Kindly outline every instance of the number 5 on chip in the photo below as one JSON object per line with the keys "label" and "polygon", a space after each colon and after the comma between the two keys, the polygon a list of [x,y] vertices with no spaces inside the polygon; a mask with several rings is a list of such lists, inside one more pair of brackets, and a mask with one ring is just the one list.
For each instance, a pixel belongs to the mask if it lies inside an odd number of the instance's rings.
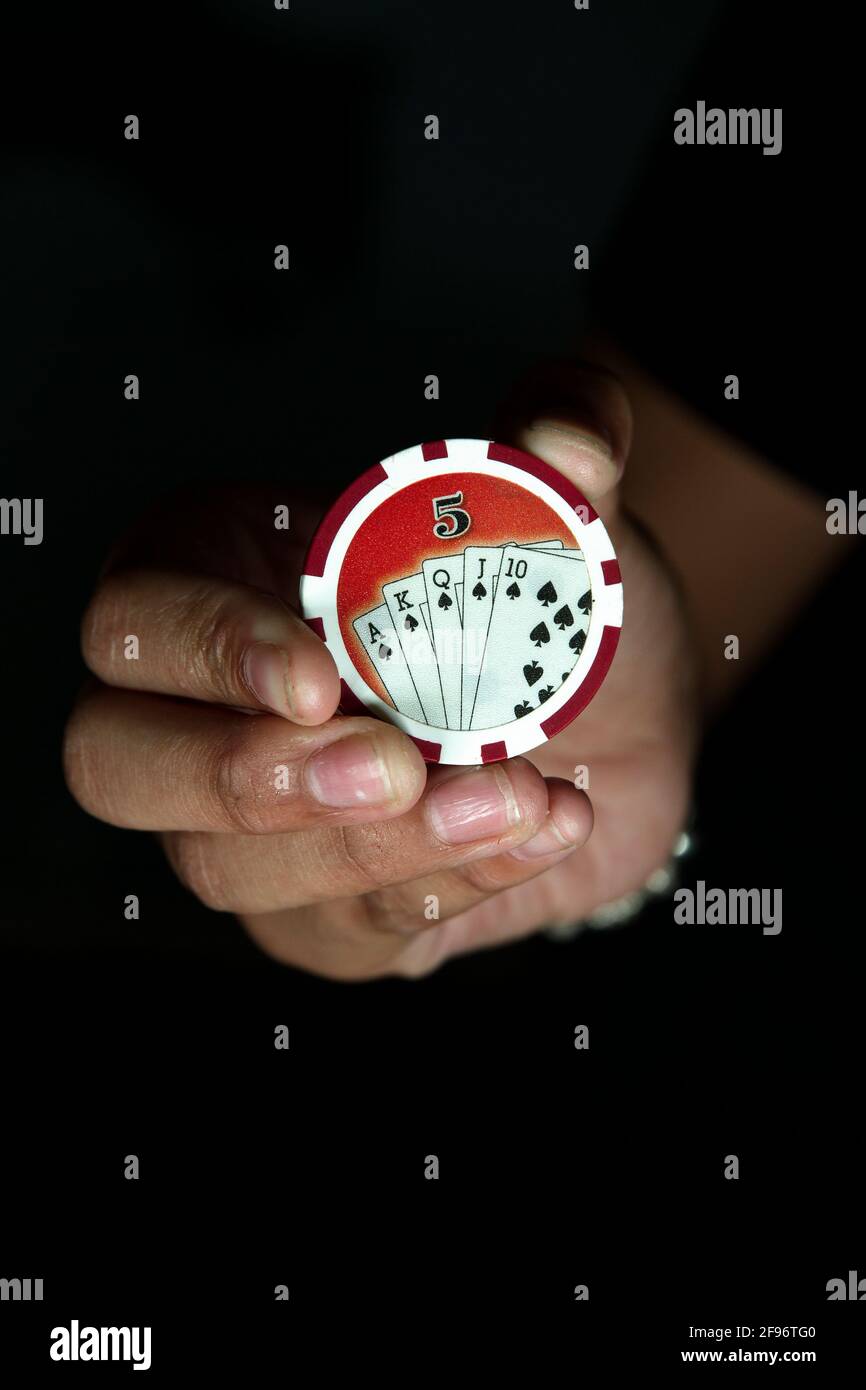
{"label": "number 5 on chip", "polygon": [[585,498],[554,468],[519,450],[479,440],[448,440],[416,446],[389,457],[360,476],[331,509],[317,530],[306,559],[300,592],[302,613],[333,654],[341,677],[344,713],[370,712],[391,721],[413,738],[427,761],[473,765],[526,753],[567,727],[596,693],[614,656],[622,623],[623,601],[619,567],[603,524]]}

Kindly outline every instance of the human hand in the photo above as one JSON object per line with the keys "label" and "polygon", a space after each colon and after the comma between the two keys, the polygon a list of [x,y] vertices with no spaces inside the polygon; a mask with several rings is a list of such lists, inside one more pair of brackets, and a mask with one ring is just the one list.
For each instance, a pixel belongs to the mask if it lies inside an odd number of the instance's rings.
{"label": "human hand", "polygon": [[[383,721],[337,715],[339,683],[331,655],[291,609],[312,517],[291,501],[292,531],[274,529],[274,508],[288,499],[276,489],[242,487],[179,500],[144,521],[117,549],[83,620],[83,652],[97,682],[83,694],[66,731],[65,762],[70,789],[84,808],[114,824],[158,831],[179,878],[207,905],[236,913],[259,945],[282,961],[340,978],[423,973],[457,951],[519,935],[560,916],[576,916],[637,883],[666,858],[686,807],[691,729],[684,626],[665,570],[616,510],[616,476],[628,446],[628,411],[615,384],[591,377],[614,451],[606,456],[588,424],[577,443],[516,422],[517,442],[568,473],[606,517],[623,570],[627,615],[620,648],[604,686],[586,712],[539,755],[478,769],[426,768],[412,741]],[[587,795],[573,786],[575,762],[589,766],[591,795],[602,822],[587,845],[593,814]],[[138,659],[126,659],[123,642],[131,634],[138,639]],[[429,921],[424,910],[435,897],[439,917]]]}

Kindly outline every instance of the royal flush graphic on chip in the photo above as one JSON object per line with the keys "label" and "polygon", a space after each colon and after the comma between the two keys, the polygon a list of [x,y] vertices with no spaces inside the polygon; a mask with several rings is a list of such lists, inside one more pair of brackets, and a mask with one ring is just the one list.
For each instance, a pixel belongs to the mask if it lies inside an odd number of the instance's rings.
{"label": "royal flush graphic on chip", "polygon": [[598,688],[612,660],[622,621],[622,583],[610,539],[592,507],[559,472],[525,453],[486,441],[453,440],[415,447],[385,459],[347,490],[324,519],[311,545],[301,583],[301,608],[312,629],[328,644],[342,677],[344,713],[370,712],[392,721],[413,737],[427,760],[464,764],[483,763],[527,751],[553,737],[578,714]]}

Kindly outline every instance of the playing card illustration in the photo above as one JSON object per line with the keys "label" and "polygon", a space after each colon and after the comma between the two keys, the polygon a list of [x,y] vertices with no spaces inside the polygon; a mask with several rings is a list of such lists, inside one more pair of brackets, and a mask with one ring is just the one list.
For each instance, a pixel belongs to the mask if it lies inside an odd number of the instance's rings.
{"label": "playing card illustration", "polygon": [[409,717],[425,722],[425,714],[386,603],[357,618],[353,625],[365,651],[397,710]]}
{"label": "playing card illustration", "polygon": [[385,605],[366,614],[353,625],[396,707],[433,728],[452,729],[484,728],[514,720],[541,706],[557,690],[583,651],[591,608],[584,558],[578,549],[565,549],[559,540],[520,546],[469,546],[461,553],[422,562],[422,570],[383,585]]}
{"label": "playing card illustration", "polygon": [[463,641],[457,586],[463,583],[464,555],[460,554],[425,560],[422,565],[434,648],[438,666],[447,727],[451,729],[461,729],[461,672]]}
{"label": "playing card illustration", "polygon": [[[474,700],[486,642],[497,583],[505,546],[469,546],[464,553],[464,594],[470,594],[463,606],[463,638],[461,684],[463,726],[467,727]],[[563,544],[559,539],[534,543],[526,548],[552,550],[563,553]]]}
{"label": "playing card illustration", "polygon": [[422,609],[426,602],[426,591],[423,573],[419,572],[383,586],[383,593],[390,618],[397,635],[428,724],[434,727],[447,728],[439,669],[429,630]]}
{"label": "playing card illustration", "polygon": [[477,687],[468,726],[474,730],[494,727],[522,717],[551,697],[574,667],[585,641],[590,609],[585,561],[576,555],[508,545],[503,553]]}

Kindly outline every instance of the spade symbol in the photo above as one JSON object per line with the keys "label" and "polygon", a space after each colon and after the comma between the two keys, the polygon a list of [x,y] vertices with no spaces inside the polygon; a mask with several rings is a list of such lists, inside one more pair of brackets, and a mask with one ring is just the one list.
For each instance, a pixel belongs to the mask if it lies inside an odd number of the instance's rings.
{"label": "spade symbol", "polygon": [[382,642],[378,649],[378,655],[382,661],[388,661],[392,655],[392,649]]}
{"label": "spade symbol", "polygon": [[569,642],[569,648],[575,652],[579,656],[584,647],[586,635],[583,630],[578,630],[572,637]]}
{"label": "spade symbol", "polygon": [[574,621],[573,615],[570,608],[567,604],[560,608],[554,616],[554,621],[561,631],[564,631],[566,627],[573,625]]}
{"label": "spade symbol", "polygon": [[530,632],[530,639],[538,647],[550,641],[550,634],[546,624],[542,621]]}
{"label": "spade symbol", "polygon": [[588,615],[592,606],[592,598],[591,591],[587,590],[581,597],[578,602],[578,606],[582,614]]}
{"label": "spade symbol", "polygon": [[517,583],[514,582],[507,588],[506,593],[509,599],[513,600],[520,596],[521,591]]}
{"label": "spade symbol", "polygon": [[438,606],[442,609],[446,610],[452,606],[452,599],[443,591],[438,602]]}
{"label": "spade symbol", "polygon": [[543,606],[548,606],[550,602],[555,602],[557,598],[557,593],[552,582],[548,581],[538,590],[537,597],[543,604]]}
{"label": "spade symbol", "polygon": [[543,669],[534,659],[532,663],[523,667],[523,673],[528,685],[532,686],[540,679],[543,674]]}
{"label": "spade symbol", "polygon": [[521,704],[515,706],[514,711],[515,717],[521,717],[530,712],[532,707],[525,699]]}
{"label": "spade symbol", "polygon": [[404,629],[410,632],[414,631],[418,625],[418,620],[411,615],[407,615],[404,621]]}
{"label": "spade symbol", "polygon": [[487,591],[483,584],[479,581],[472,590],[472,594],[476,599],[480,599],[486,596]]}
{"label": "spade symbol", "polygon": [[553,692],[553,685],[548,685],[547,687],[538,691],[538,698],[540,703],[546,702],[546,701]]}

